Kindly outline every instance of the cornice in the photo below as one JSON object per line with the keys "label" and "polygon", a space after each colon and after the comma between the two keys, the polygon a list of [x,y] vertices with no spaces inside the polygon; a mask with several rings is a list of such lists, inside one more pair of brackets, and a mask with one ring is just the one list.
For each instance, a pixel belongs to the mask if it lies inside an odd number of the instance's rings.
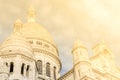
{"label": "cornice", "polygon": [[80,48],[86,49],[87,51],[87,48],[83,46],[81,46],[73,48],[72,53],[77,49]]}
{"label": "cornice", "polygon": [[120,77],[119,77],[114,74],[113,76],[113,74],[109,72],[105,72],[104,70],[104,72],[98,69],[92,68],[92,70],[99,74],[103,75],[101,76],[109,75],[113,77],[118,79],[119,80],[120,80]]}
{"label": "cornice", "polygon": [[90,66],[91,64],[89,60],[85,60],[87,61],[80,61],[75,64],[74,67],[77,66],[77,65],[83,63],[81,62],[85,62],[89,64]]}
{"label": "cornice", "polygon": [[66,78],[68,76],[74,72],[74,69],[73,68],[70,70],[65,74],[58,79],[58,80],[62,80]]}
{"label": "cornice", "polygon": [[24,58],[27,59],[27,60],[32,62],[32,60],[35,61],[35,59],[29,57],[20,53],[14,54],[16,53],[10,53],[8,54],[4,54],[0,55],[0,57],[4,57],[4,55],[7,59],[7,56],[12,56],[17,57],[15,56],[20,55]]}
{"label": "cornice", "polygon": [[36,39],[41,41],[46,42],[50,44],[56,49],[56,50],[58,54],[58,50],[55,44],[51,43],[51,42],[40,38],[30,37],[26,37],[26,39]]}

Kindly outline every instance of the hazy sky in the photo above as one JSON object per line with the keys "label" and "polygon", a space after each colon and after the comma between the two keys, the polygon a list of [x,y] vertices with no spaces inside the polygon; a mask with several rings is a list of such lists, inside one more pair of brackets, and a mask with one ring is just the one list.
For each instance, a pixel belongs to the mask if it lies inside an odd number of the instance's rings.
{"label": "hazy sky", "polygon": [[0,0],[0,42],[2,42],[5,38],[9,36],[12,31],[13,27],[13,24],[17,18],[23,19],[21,20],[25,23],[27,16],[27,11],[29,7],[29,6],[33,5],[35,7],[37,14],[37,19],[38,23],[42,24],[50,33],[52,36],[59,50],[60,58],[62,62],[63,66],[62,70],[62,74],[66,72],[70,69],[71,69],[73,64],[72,60],[72,56],[71,52],[73,44],[76,39],[80,39],[85,45],[88,49],[89,50],[89,54],[92,55],[92,47],[99,42],[104,39],[106,42],[110,47],[115,57],[115,60],[119,66],[120,64],[119,58],[120,56],[120,8],[120,1],[118,0]]}

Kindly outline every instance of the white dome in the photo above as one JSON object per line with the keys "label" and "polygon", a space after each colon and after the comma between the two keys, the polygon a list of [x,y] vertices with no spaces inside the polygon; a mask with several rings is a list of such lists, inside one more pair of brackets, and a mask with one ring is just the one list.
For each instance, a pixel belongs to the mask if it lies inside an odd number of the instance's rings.
{"label": "white dome", "polygon": [[28,13],[28,19],[27,23],[23,24],[23,27],[21,28],[21,32],[24,37],[27,38],[32,38],[30,39],[34,38],[44,40],[54,44],[53,40],[49,33],[45,28],[44,30],[44,27],[37,23],[36,22],[36,18],[35,20],[36,16],[36,13],[33,7],[30,7]]}
{"label": "white dome", "polygon": [[[14,33],[4,41],[0,47],[1,53],[2,51],[1,55],[10,54],[14,54],[18,54],[18,53],[29,57],[32,58],[33,58],[33,56],[32,51],[33,53],[31,46],[30,45],[25,38],[20,35],[20,33]],[[10,53],[9,52],[9,51],[10,49]],[[6,52],[7,50],[8,52]]]}
{"label": "white dome", "polygon": [[28,22],[24,24],[21,30],[22,35],[27,38],[32,38],[41,39],[47,41],[51,43],[54,43],[52,38],[47,30],[40,25],[34,22]]}

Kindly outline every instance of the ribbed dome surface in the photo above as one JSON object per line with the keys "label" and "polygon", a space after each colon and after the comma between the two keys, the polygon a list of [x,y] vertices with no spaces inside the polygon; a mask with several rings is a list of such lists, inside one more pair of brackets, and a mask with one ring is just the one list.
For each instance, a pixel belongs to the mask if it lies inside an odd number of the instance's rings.
{"label": "ribbed dome surface", "polygon": [[43,29],[45,28],[35,22],[28,22],[24,24],[21,30],[22,35],[27,38],[35,38],[45,40],[51,42],[49,43],[54,43],[52,38],[49,33],[46,29]]}
{"label": "ribbed dome surface", "polygon": [[[11,36],[6,39],[0,47],[0,48],[3,53],[1,54],[9,54],[13,53],[11,54],[18,53],[19,53],[23,55],[27,56],[31,58],[33,58],[32,49],[30,45],[25,38],[20,35],[20,33],[13,33]],[[11,53],[7,52],[9,53],[5,52],[6,50],[11,50],[12,52]]]}

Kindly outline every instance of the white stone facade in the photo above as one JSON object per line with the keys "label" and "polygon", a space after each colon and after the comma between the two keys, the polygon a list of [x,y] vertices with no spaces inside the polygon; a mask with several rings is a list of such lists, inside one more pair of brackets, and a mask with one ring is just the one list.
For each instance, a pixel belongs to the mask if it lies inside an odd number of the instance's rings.
{"label": "white stone facade", "polygon": [[60,61],[57,48],[52,38],[48,32],[40,25],[35,21],[35,12],[33,8],[30,8],[28,14],[28,20],[26,23],[22,23],[19,19],[15,22],[14,26],[14,30],[10,36],[0,45],[0,80],[120,80],[120,68],[117,66],[116,65],[113,59],[113,56],[111,51],[108,47],[104,42],[102,42],[96,45],[93,49],[94,54],[93,56],[89,58],[88,55],[88,51],[86,47],[79,41],[76,41],[75,43],[72,51],[74,64],[72,65],[74,66],[72,69],[62,76],[60,76],[61,65],[61,61]]}

